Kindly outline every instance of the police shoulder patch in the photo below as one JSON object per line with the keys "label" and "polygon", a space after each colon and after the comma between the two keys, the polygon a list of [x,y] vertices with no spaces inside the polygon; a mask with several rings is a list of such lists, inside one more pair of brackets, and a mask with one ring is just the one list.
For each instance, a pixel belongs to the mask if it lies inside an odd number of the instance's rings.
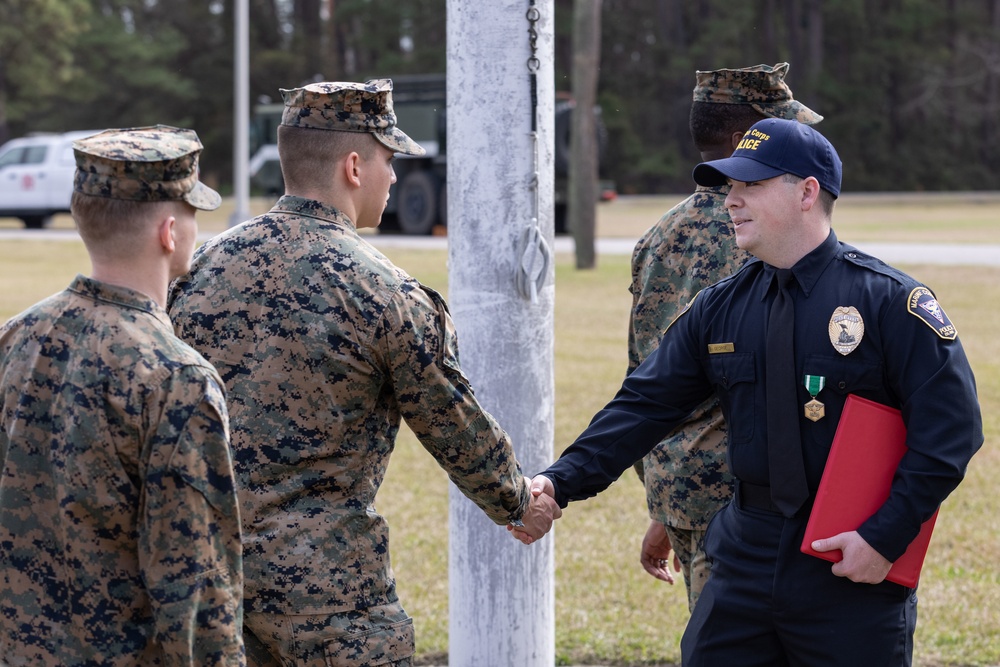
{"label": "police shoulder patch", "polygon": [[907,303],[907,311],[920,319],[937,333],[942,339],[953,340],[957,338],[957,331],[940,305],[933,294],[928,288],[922,286],[913,289],[910,293]]}

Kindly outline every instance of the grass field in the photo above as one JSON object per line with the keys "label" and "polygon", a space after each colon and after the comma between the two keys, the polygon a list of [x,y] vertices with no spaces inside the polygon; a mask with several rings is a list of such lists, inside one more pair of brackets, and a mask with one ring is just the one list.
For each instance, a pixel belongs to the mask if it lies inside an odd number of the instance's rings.
{"label": "grass field", "polygon": [[[920,612],[914,662],[917,667],[1000,666],[1000,500],[995,481],[1000,475],[1000,455],[994,445],[1000,422],[1000,267],[951,267],[898,264],[931,286],[955,323],[977,375],[987,443],[972,462],[966,481],[945,503],[931,546],[920,590]],[[682,583],[671,587],[647,576],[638,564],[639,545],[648,523],[642,487],[630,472],[599,497],[571,505],[558,525],[556,539],[557,663],[648,665],[671,663],[679,659],[677,646],[688,616]],[[627,256],[601,256],[596,271],[577,272],[569,255],[556,257],[556,452],[567,446],[618,388],[626,365],[625,342],[629,305]],[[378,503],[392,525],[392,556],[404,605],[416,621],[418,658],[424,664],[440,661],[447,650],[447,547],[440,538],[440,521],[448,512],[447,477],[404,428]],[[1000,198],[907,200],[880,198],[843,199],[836,212],[838,236],[845,241],[914,241],[1000,244]],[[80,243],[0,240],[0,321],[65,286],[77,272],[86,273],[90,267]],[[599,207],[599,234],[635,238],[680,197],[622,199]],[[398,264],[437,289],[447,288],[446,251],[389,249],[387,253]],[[202,220],[203,229],[222,229],[226,211]],[[253,211],[266,209],[266,203],[256,202]]]}

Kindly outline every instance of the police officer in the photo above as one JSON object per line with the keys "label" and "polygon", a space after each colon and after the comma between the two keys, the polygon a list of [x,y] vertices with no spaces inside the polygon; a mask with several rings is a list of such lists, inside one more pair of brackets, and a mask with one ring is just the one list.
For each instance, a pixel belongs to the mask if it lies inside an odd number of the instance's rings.
{"label": "police officer", "polygon": [[[832,145],[812,128],[788,119],[767,119],[754,124],[731,157],[697,165],[694,180],[704,187],[732,183],[726,199],[738,246],[756,257],[731,277],[701,291],[665,332],[659,347],[626,379],[618,394],[556,462],[532,483],[553,495],[561,505],[599,493],[714,392],[719,396],[729,431],[728,457],[738,486],[735,500],[713,518],[704,544],[713,569],[681,642],[683,665],[903,665],[910,662],[916,611],[915,591],[884,579],[889,569],[964,475],[968,462],[983,442],[982,423],[973,375],[955,329],[930,290],[903,273],[839,241],[831,229],[832,209],[841,187],[841,162]],[[900,462],[886,503],[857,529],[813,542],[816,551],[841,550],[844,559],[835,564],[799,552],[806,520],[847,395],[853,394],[902,410],[909,449]],[[841,340],[839,323],[849,324],[848,336]]]}
{"label": "police officer", "polygon": [[[640,562],[653,577],[672,583],[674,579],[667,565],[672,550],[686,583],[689,609],[693,609],[710,571],[702,543],[709,520],[732,497],[732,477],[725,462],[726,430],[718,398],[712,395],[636,466],[644,482],[651,521],[642,543]],[[725,202],[728,184],[697,187],[696,192],[667,212],[636,244],[632,257],[632,281],[630,289],[633,299],[628,340],[629,374],[658,346],[662,332],[699,290],[732,274],[751,256],[736,246]],[[821,122],[822,117],[795,99],[785,80],[789,63],[742,68],[697,71],[689,122],[692,137],[703,161],[729,157],[746,131],[756,122],[768,117],[787,118],[811,125]]]}
{"label": "police officer", "polygon": [[74,143],[76,169],[71,210],[93,265],[92,277],[77,276],[67,289],[33,306],[0,327],[0,566],[0,663],[18,664],[143,666],[160,664],[243,665],[240,520],[228,439],[228,422],[222,382],[214,368],[176,336],[164,307],[169,281],[187,271],[197,235],[196,211],[218,208],[220,195],[198,181],[198,160],[202,146],[193,130],[157,126],[103,132]]}
{"label": "police officer", "polygon": [[373,507],[402,418],[462,491],[499,525],[521,521],[538,538],[561,511],[547,496],[529,505],[529,489],[505,432],[477,401],[459,363],[456,333],[443,298],[396,267],[357,232],[379,224],[395,176],[392,165],[395,153],[418,155],[424,150],[396,126],[389,79],[364,83],[324,82],[282,92],[285,105],[277,143],[287,192],[269,212],[226,232],[199,249],[190,274],[174,284],[170,308],[182,336],[220,368],[229,391],[235,455],[244,513],[248,662],[264,664],[271,658],[299,665],[412,664],[414,629],[398,598],[389,561],[388,526]]}

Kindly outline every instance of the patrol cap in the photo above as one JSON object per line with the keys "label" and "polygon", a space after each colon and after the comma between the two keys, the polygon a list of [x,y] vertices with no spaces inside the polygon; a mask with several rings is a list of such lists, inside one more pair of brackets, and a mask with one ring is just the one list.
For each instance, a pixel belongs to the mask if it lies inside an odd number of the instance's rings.
{"label": "patrol cap", "polygon": [[703,186],[715,186],[724,185],[728,179],[744,182],[765,180],[787,173],[793,174],[801,178],[815,177],[821,187],[831,193],[835,198],[839,196],[842,177],[842,163],[832,144],[816,130],[799,122],[791,120],[769,118],[757,122],[746,132],[731,157],[702,163],[694,168],[692,175],[696,183]]}
{"label": "patrol cap", "polygon": [[83,194],[113,199],[154,202],[182,200],[199,209],[214,210],[221,205],[221,195],[198,180],[198,160],[203,147],[195,131],[163,125],[136,128],[110,129],[74,142],[73,147],[77,167],[74,178],[74,190]]}
{"label": "patrol cap", "polygon": [[339,131],[371,133],[381,143],[395,152],[411,155],[424,155],[426,150],[395,126],[397,121],[392,102],[392,81],[388,79],[373,79],[364,83],[344,82],[322,82],[309,84],[302,88],[280,89],[285,105],[282,116],[281,124],[287,126]]}
{"label": "patrol cap", "polygon": [[696,85],[693,92],[693,100],[697,102],[737,104],[749,105],[765,116],[793,120],[810,125],[819,123],[824,117],[794,99],[791,91],[784,79],[789,69],[789,64],[782,62],[772,66],[763,64],[739,69],[721,69],[709,71],[696,71]]}

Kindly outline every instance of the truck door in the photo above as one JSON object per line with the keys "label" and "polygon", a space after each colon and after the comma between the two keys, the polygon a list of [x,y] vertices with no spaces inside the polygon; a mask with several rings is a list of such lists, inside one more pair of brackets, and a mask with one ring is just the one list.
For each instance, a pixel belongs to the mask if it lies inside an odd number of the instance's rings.
{"label": "truck door", "polygon": [[0,188],[4,192],[5,207],[17,209],[40,209],[48,206],[49,188],[49,179],[44,167],[47,155],[51,147],[44,144],[28,144],[16,148],[4,154],[0,166]]}

